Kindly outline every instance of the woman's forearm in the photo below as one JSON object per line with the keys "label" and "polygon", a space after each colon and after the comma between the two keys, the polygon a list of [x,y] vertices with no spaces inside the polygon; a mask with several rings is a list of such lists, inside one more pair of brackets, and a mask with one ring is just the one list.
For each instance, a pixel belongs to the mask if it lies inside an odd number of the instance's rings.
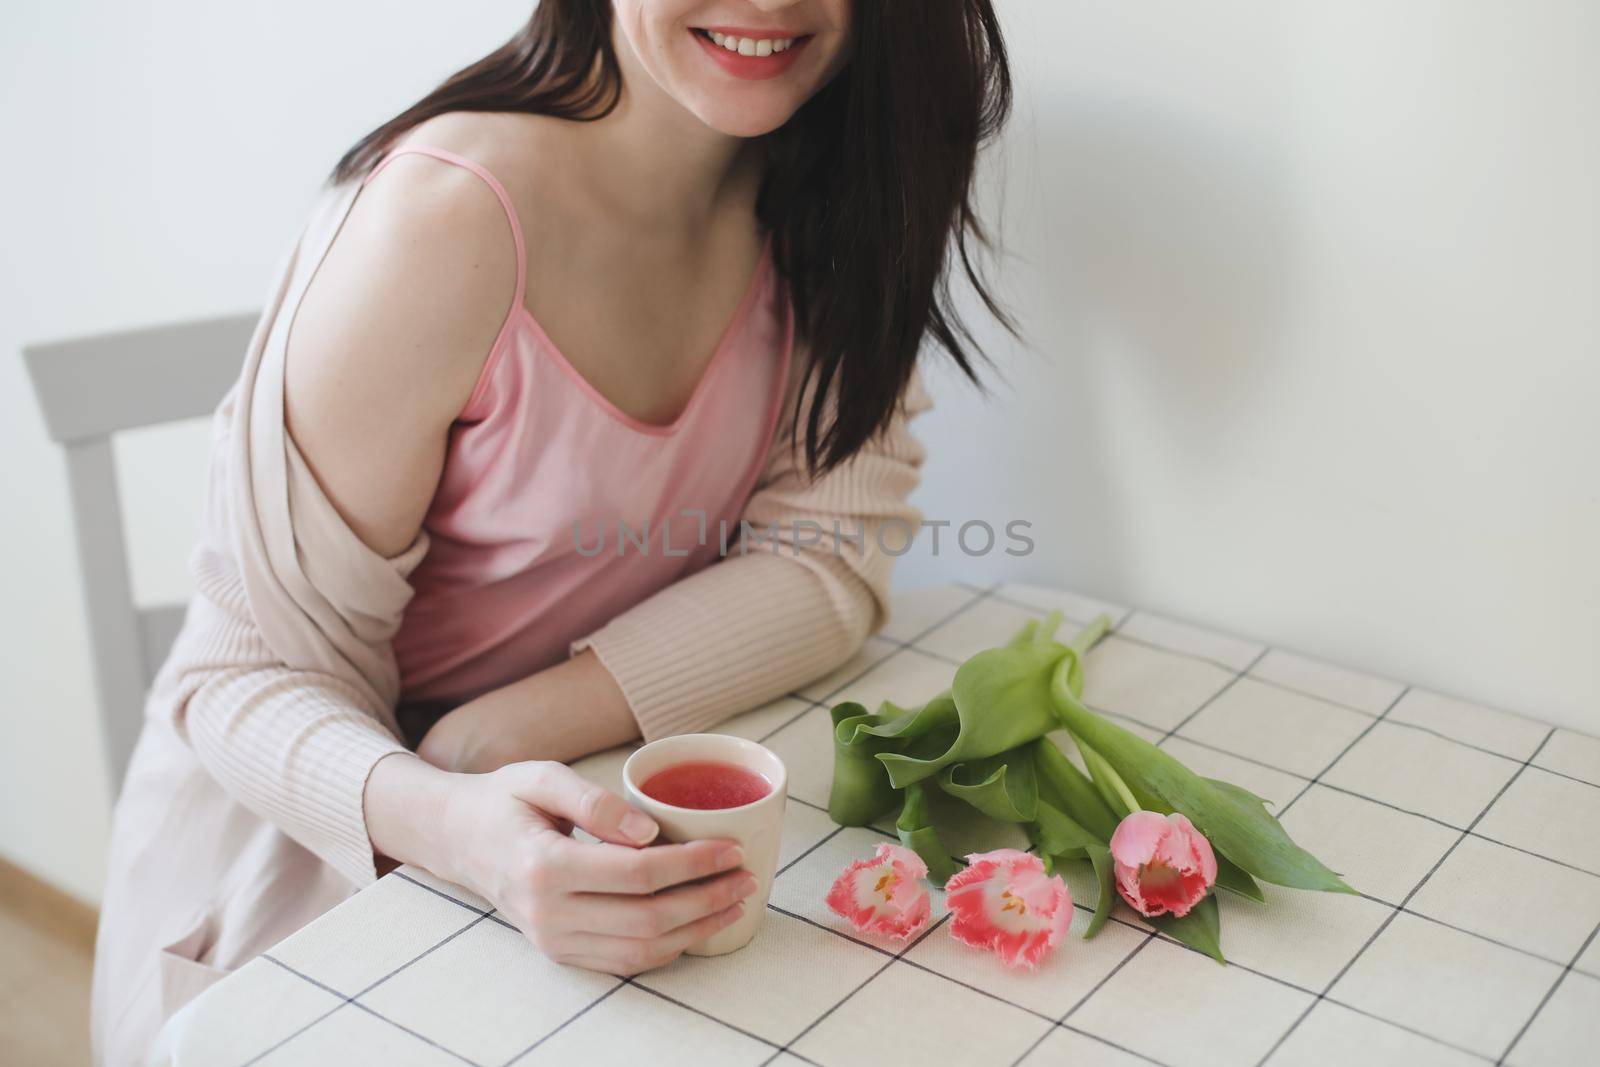
{"label": "woman's forearm", "polygon": [[639,738],[639,728],[621,688],[592,650],[586,650],[571,659],[490,692],[456,708],[439,720],[418,745],[418,755],[435,766],[452,770],[482,772],[514,762],[533,759],[567,762]]}

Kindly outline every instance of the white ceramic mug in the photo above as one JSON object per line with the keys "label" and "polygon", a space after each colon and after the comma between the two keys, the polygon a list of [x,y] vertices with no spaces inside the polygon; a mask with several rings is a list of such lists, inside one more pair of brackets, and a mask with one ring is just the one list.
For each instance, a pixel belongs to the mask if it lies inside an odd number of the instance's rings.
{"label": "white ceramic mug", "polygon": [[[737,737],[715,734],[686,734],[659,739],[638,749],[626,760],[622,775],[627,801],[656,821],[665,840],[678,843],[702,839],[730,839],[739,842],[745,853],[744,867],[758,879],[757,891],[745,899],[745,912],[736,922],[686,950],[689,955],[716,956],[741,948],[753,938],[762,921],[776,871],[788,774],[782,760],[762,745]],[[643,793],[640,786],[656,773],[678,764],[695,761],[721,761],[761,775],[772,785],[769,794],[739,807],[720,809],[692,809],[666,804]]]}

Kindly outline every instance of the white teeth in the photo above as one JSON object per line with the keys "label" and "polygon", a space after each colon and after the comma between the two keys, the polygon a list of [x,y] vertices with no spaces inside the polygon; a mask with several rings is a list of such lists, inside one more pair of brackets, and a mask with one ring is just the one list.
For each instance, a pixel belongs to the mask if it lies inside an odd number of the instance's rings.
{"label": "white teeth", "polygon": [[746,56],[765,57],[792,48],[795,38],[768,38],[756,39],[732,36],[713,30],[707,30],[707,34],[717,45]]}

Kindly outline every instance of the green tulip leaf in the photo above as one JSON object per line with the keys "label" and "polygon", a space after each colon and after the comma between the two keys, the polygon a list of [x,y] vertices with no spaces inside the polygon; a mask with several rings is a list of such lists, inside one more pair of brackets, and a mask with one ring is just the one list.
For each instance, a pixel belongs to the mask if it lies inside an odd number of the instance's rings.
{"label": "green tulip leaf", "polygon": [[960,727],[953,741],[943,752],[924,758],[889,751],[879,752],[876,757],[887,769],[891,783],[898,789],[927,778],[952,764],[996,755],[1038,738],[1056,727],[1057,721],[1051,695],[1052,672],[1067,650],[1055,641],[996,648],[977,653],[957,668],[951,690]]}
{"label": "green tulip leaf", "polygon": [[959,723],[955,703],[948,690],[915,709],[907,710],[885,700],[880,706],[877,721],[864,724],[859,728],[866,734],[887,740],[920,738],[944,727],[954,727]]}
{"label": "green tulip leaf", "polygon": [[1260,903],[1266,903],[1266,898],[1264,892],[1252,876],[1230,860],[1224,855],[1217,853],[1216,858],[1218,870],[1215,886]]}
{"label": "green tulip leaf", "polygon": [[1095,935],[1106,921],[1115,898],[1114,881],[1114,864],[1107,844],[1047,801],[1038,803],[1038,818],[1032,833],[1036,849],[1049,860],[1086,858],[1092,865],[1098,885],[1098,895],[1090,922],[1083,935],[1086,939]]}
{"label": "green tulip leaf", "polygon": [[1220,964],[1226,963],[1220,944],[1220,915],[1214,896],[1208,895],[1198,902],[1182,919],[1169,914],[1147,919],[1149,923],[1161,932],[1211,957]]}
{"label": "green tulip leaf", "polygon": [[1157,797],[1185,814],[1212,843],[1214,850],[1257,878],[1288,887],[1354,893],[1338,875],[1292,841],[1282,827],[1253,794],[1200,777],[1167,752],[1089,710],[1068,689],[1068,680],[1059,669],[1051,682],[1056,708],[1063,722],[1076,739],[1098,752],[1135,791]]}
{"label": "green tulip leaf", "polygon": [[999,821],[1024,823],[1034,820],[1038,799],[1038,793],[1033,754],[1030,747],[1024,746],[997,756],[955,764],[945,768],[936,780],[944,792],[966,802],[986,815]]}
{"label": "green tulip leaf", "polygon": [[1089,772],[1091,781],[1098,794],[1119,820],[1131,813],[1125,800],[1120,796],[1112,783],[1113,777],[1106,760],[1093,747],[1080,747],[1080,753]]}
{"label": "green tulip leaf", "polygon": [[1115,874],[1114,860],[1107,846],[1097,845],[1088,848],[1088,857],[1092,865],[1098,885],[1098,895],[1091,919],[1083,934],[1084,940],[1095,936],[1107,920],[1116,897],[1114,882]]}
{"label": "green tulip leaf", "polygon": [[897,833],[903,845],[913,850],[927,866],[929,880],[942,887],[963,866],[952,857],[934,825],[924,786],[919,782],[906,788],[904,805],[896,825]]}
{"label": "green tulip leaf", "polygon": [[834,726],[834,769],[828,807],[829,815],[835,823],[845,826],[866,826],[892,811],[898,799],[896,790],[875,755],[899,744],[897,740],[881,738],[865,729],[882,721],[882,716],[867,713],[863,705],[851,701],[835,706],[830,713]]}
{"label": "green tulip leaf", "polygon": [[1035,765],[1041,796],[1094,834],[1098,840],[1108,843],[1119,821],[1089,779],[1066,756],[1048,736],[1034,742]]}

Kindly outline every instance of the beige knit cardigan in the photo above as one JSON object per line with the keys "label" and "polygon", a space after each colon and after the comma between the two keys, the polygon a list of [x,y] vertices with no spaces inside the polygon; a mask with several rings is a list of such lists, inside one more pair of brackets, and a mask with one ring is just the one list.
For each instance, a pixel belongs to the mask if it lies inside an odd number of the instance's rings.
{"label": "beige knit cardigan", "polygon": [[[196,590],[182,631],[151,692],[150,713],[168,719],[207,770],[231,795],[360,886],[377,876],[362,809],[365,783],[377,761],[403,751],[393,712],[401,693],[391,642],[412,592],[407,579],[429,548],[425,528],[403,552],[386,559],[355,535],[322,490],[284,425],[284,355],[292,314],[355,196],[353,187],[329,189],[282,267],[236,383],[214,414],[210,485],[201,538],[190,562]],[[842,663],[886,620],[890,567],[922,513],[907,500],[919,480],[924,451],[906,425],[931,402],[915,376],[889,429],[842,466],[815,480],[802,474],[784,418],[743,516],[756,530],[779,529],[779,545],[753,544],[637,604],[571,644],[572,653],[591,646],[620,686],[645,738],[698,730],[786,693]],[[796,359],[786,403],[802,388],[803,359]],[[865,532],[859,541],[831,537],[836,525],[843,535]],[[809,522],[827,533],[816,545]]]}

